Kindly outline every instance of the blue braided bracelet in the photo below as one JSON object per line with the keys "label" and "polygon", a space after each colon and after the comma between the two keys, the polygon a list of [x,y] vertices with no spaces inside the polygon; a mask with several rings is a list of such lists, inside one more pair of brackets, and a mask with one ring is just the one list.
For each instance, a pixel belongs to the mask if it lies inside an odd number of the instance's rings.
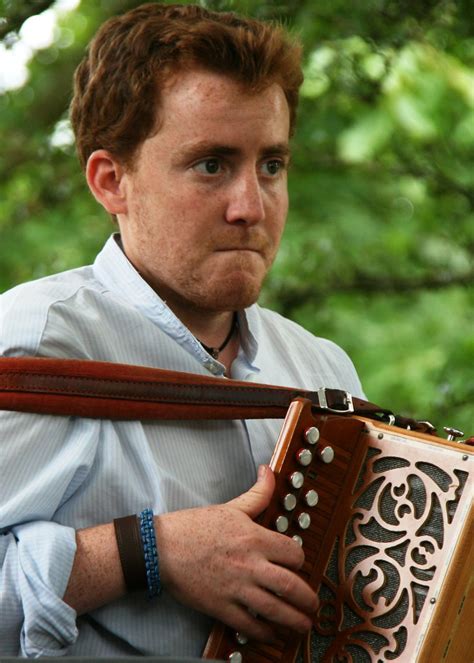
{"label": "blue braided bracelet", "polygon": [[159,596],[161,592],[161,585],[159,569],[159,564],[153,516],[153,511],[148,508],[140,512],[140,530],[145,562],[148,594],[149,599]]}

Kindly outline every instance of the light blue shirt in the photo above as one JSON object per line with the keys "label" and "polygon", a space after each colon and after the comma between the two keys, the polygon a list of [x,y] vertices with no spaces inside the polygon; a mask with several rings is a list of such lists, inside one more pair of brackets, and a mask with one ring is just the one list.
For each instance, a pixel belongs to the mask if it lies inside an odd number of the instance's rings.
{"label": "light blue shirt", "polygon": [[[75,611],[62,601],[75,555],[75,529],[97,525],[151,507],[155,514],[228,501],[252,486],[259,463],[268,463],[282,422],[277,420],[181,422],[109,421],[5,412],[0,412],[0,655],[23,656],[93,655],[97,656],[154,655],[200,656],[213,620],[177,603],[166,591],[152,603],[140,594],[131,594],[77,619]],[[16,287],[0,297],[0,354],[4,356],[44,356],[101,360],[223,376],[225,367],[213,359],[130,264],[115,237],[109,239],[94,264]],[[332,342],[318,338],[278,314],[255,305],[239,313],[241,348],[232,366],[232,378],[311,389],[323,386],[345,389],[356,396],[363,397],[358,377],[347,355]]]}

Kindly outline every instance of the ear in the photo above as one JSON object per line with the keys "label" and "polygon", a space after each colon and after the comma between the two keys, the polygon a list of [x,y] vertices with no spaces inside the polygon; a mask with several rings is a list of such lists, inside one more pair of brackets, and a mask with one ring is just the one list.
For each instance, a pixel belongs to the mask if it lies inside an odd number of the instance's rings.
{"label": "ear", "polygon": [[106,150],[101,149],[93,152],[89,157],[86,168],[86,177],[90,190],[98,202],[112,215],[123,214],[127,213],[127,202],[125,194],[124,177],[125,172],[123,166]]}

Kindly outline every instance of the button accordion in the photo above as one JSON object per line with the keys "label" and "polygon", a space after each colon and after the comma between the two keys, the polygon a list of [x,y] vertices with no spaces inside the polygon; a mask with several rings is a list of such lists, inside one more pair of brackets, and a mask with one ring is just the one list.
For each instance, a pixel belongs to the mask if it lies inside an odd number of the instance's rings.
{"label": "button accordion", "polygon": [[211,633],[203,657],[241,663],[291,663],[303,660],[314,663],[423,662],[466,663],[474,660],[473,505],[474,450],[471,446],[353,416],[314,415],[309,401],[299,397],[291,403],[270,464],[277,478],[273,500],[260,520],[261,524],[294,538],[304,549],[306,562],[299,573],[319,595],[319,607],[314,618],[311,636],[306,644],[298,634],[286,632],[275,645],[252,642],[218,622]]}

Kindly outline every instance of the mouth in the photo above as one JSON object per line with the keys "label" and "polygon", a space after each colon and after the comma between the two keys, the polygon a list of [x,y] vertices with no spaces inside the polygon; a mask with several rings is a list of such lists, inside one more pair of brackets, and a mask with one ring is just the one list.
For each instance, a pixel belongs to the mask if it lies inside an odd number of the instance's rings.
{"label": "mouth", "polygon": [[261,250],[256,248],[244,247],[225,247],[227,248],[217,249],[217,252],[244,252],[257,253],[261,253]]}

